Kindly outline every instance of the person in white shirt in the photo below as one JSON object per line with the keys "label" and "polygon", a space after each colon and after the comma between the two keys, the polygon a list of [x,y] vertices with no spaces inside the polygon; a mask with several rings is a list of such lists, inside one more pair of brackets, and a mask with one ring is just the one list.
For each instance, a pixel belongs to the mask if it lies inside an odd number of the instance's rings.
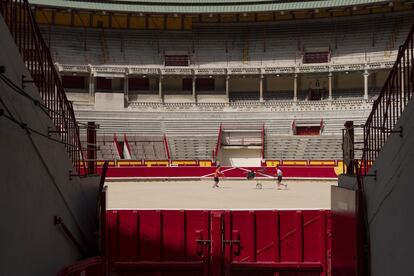
{"label": "person in white shirt", "polygon": [[283,173],[278,164],[276,167],[276,174],[278,183],[277,184],[278,189],[280,189],[280,185],[281,187],[282,185],[286,187],[284,188],[287,188],[287,184],[282,184]]}

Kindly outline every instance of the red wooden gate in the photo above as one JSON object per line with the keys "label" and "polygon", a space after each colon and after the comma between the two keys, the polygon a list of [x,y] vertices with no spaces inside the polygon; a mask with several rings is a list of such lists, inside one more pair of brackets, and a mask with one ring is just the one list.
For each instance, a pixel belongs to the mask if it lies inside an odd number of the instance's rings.
{"label": "red wooden gate", "polygon": [[122,211],[107,211],[107,240],[108,266],[111,275],[270,275],[274,276],[299,275],[330,275],[330,211],[311,210],[285,211],[270,210],[258,211],[242,211],[150,210]]}

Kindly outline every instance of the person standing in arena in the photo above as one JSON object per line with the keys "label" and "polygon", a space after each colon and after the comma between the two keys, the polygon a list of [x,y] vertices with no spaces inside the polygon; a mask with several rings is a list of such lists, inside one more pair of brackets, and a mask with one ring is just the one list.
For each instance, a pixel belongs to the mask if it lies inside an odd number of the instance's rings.
{"label": "person standing in arena", "polygon": [[220,170],[221,166],[219,164],[216,168],[215,172],[214,173],[214,182],[215,182],[213,186],[213,188],[219,188],[218,183],[219,183],[219,179],[220,175],[224,175],[224,174],[220,172]]}
{"label": "person standing in arena", "polygon": [[278,189],[280,189],[281,184],[282,185],[286,187],[284,188],[287,188],[287,184],[283,184],[281,183],[282,181],[283,173],[278,164],[276,167],[276,174],[278,183],[277,184]]}

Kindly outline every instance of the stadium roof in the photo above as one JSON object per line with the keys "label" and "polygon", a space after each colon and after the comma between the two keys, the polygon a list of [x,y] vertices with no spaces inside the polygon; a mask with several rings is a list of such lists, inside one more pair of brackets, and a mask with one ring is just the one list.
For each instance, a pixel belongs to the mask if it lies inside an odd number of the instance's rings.
{"label": "stadium roof", "polygon": [[261,12],[298,10],[336,8],[349,7],[363,5],[381,5],[389,3],[394,1],[372,0],[310,0],[306,1],[284,0],[29,0],[30,3],[39,6],[54,8],[65,8],[104,11],[127,12],[158,13],[167,14],[190,14],[213,13],[238,13]]}

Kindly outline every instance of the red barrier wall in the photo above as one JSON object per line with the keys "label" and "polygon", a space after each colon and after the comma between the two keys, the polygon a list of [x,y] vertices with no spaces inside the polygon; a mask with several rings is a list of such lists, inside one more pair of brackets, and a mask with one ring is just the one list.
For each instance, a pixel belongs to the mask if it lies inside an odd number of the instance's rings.
{"label": "red barrier wall", "polygon": [[[109,167],[107,175],[109,177],[199,177],[208,176],[214,172],[215,167],[184,166],[180,167],[133,167],[121,166],[123,167]],[[284,177],[301,177],[324,178],[336,178],[337,176],[335,172],[334,167],[322,166],[281,166]],[[264,168],[262,167],[252,167],[236,168],[222,167],[221,171],[224,172],[224,177],[246,177],[246,170],[262,171],[264,174],[274,176],[276,172],[275,168],[271,167]],[[257,176],[262,176],[259,172]],[[99,167],[97,172],[100,172]]]}
{"label": "red barrier wall", "polygon": [[171,210],[123,210],[119,211],[107,211],[107,247],[109,270],[114,275],[251,275],[279,276],[296,275],[304,276],[317,275],[331,275],[330,266],[331,245],[330,238],[330,212],[318,210],[279,211],[275,210],[243,211]]}

